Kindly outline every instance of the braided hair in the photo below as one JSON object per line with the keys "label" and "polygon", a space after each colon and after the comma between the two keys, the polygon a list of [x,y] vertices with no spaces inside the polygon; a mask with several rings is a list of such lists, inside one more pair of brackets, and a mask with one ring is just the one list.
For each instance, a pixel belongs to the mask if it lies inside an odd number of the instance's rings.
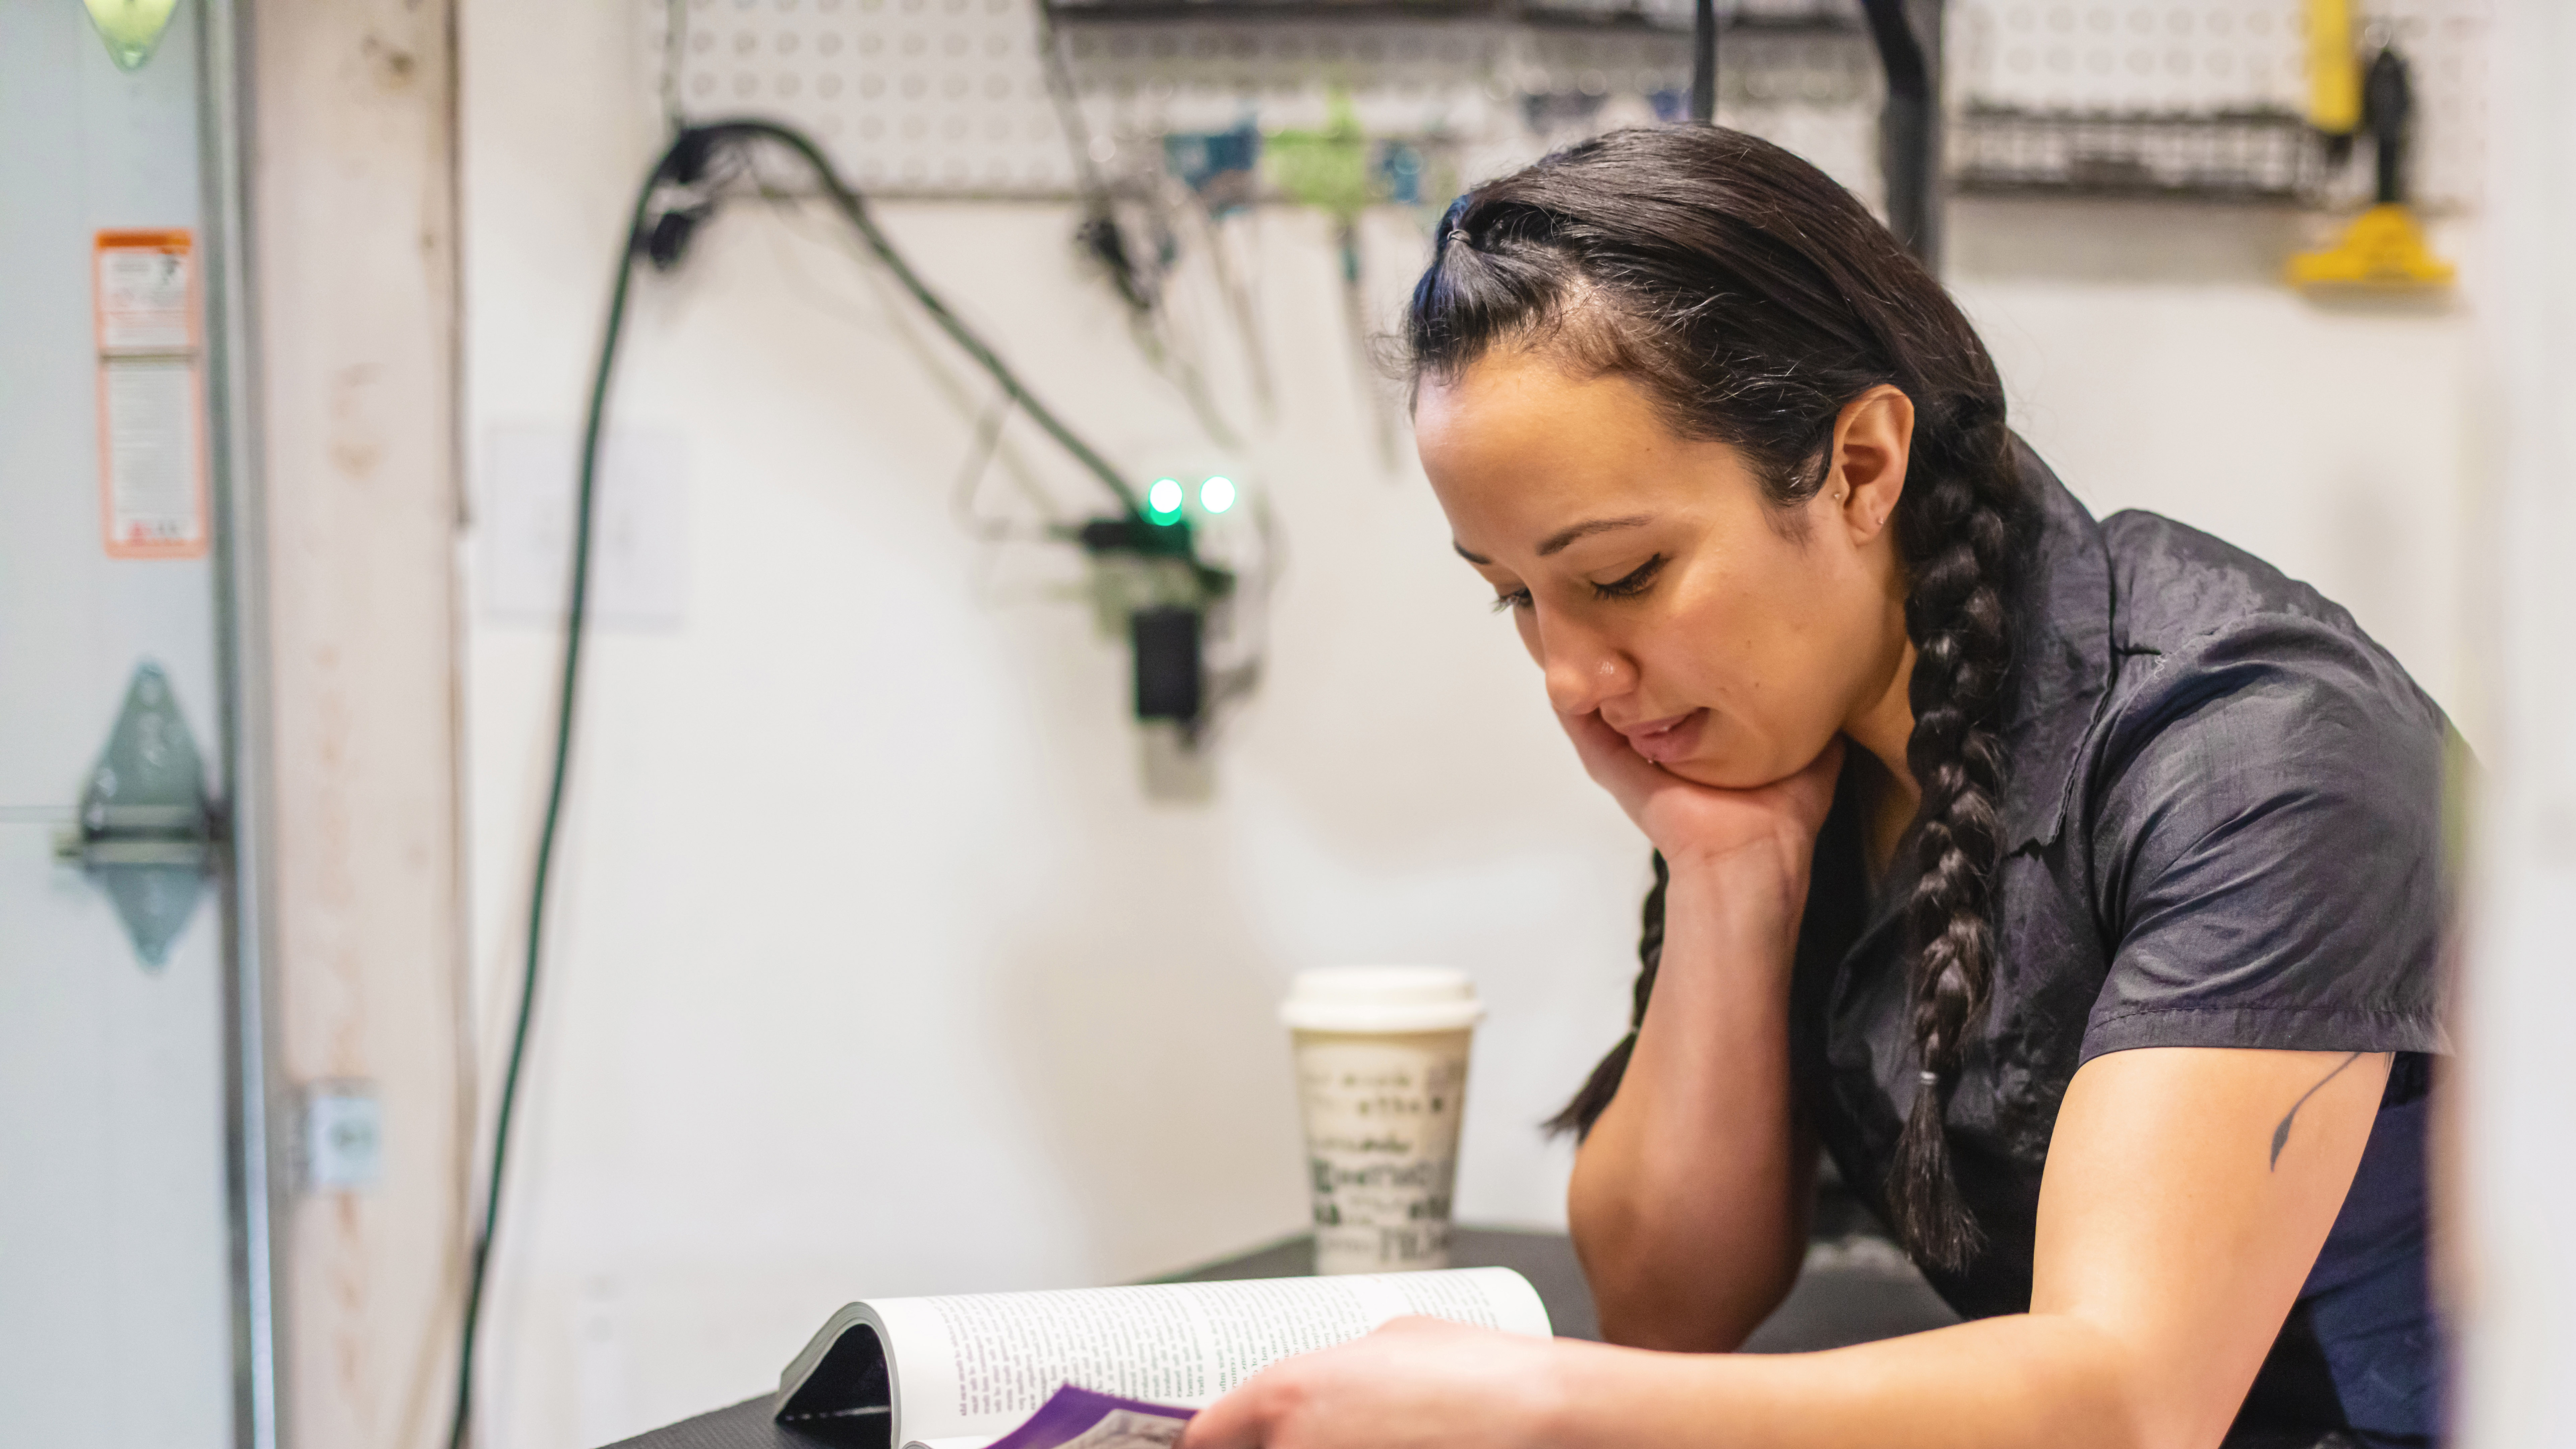
{"label": "braided hair", "polygon": [[[1952,1174],[1944,1117],[1994,972],[1993,881],[2000,847],[1996,810],[2006,762],[2001,735],[2022,544],[2034,507],[2018,479],[1998,372],[1974,330],[1941,287],[1851,195],[1809,164],[1762,140],[1720,127],[1690,126],[1620,130],[1582,143],[1460,197],[1445,214],[1433,259],[1412,293],[1405,338],[1412,381],[1452,378],[1497,347],[1535,349],[1580,375],[1623,374],[1640,384],[1677,435],[1732,446],[1782,511],[1809,500],[1832,473],[1834,431],[1844,405],[1882,383],[1903,390],[1917,410],[1907,479],[1893,521],[1906,581],[1905,627],[1915,649],[1907,765],[1922,794],[1913,830],[1919,875],[1906,908],[1911,944],[1911,1031],[1919,1077],[1886,1195],[1892,1222],[1916,1258],[1939,1269],[1962,1267],[1982,1241]],[[1636,1038],[1632,1028],[1551,1126],[1584,1133],[1615,1094]],[[1646,914],[1633,1022],[1641,1023],[1660,959],[1666,874],[1659,856]]]}

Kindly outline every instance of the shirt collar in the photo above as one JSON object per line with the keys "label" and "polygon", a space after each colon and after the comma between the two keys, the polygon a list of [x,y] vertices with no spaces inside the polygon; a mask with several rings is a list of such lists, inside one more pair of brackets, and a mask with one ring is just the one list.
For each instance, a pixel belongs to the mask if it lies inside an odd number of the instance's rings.
{"label": "shirt collar", "polygon": [[2009,770],[2004,784],[2001,817],[2006,852],[2056,839],[2073,785],[2076,755],[2108,690],[2112,663],[2110,561],[2098,523],[2029,446],[2016,437],[2013,451],[2023,482],[2037,506],[2037,535],[2029,547],[2004,735]]}

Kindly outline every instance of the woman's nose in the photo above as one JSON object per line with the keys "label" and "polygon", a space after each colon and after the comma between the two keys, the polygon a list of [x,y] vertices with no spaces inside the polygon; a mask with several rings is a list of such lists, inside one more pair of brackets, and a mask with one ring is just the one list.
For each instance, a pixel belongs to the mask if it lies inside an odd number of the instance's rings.
{"label": "woman's nose", "polygon": [[1590,713],[1634,687],[1637,675],[1633,662],[1606,638],[1561,618],[1553,620],[1542,617],[1538,622],[1538,650],[1550,704],[1558,713],[1572,715]]}

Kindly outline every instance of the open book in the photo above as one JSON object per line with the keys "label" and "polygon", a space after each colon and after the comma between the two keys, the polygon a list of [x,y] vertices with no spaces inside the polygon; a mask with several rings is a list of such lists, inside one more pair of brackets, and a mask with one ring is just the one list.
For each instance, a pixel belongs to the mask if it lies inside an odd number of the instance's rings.
{"label": "open book", "polygon": [[1394,1317],[1422,1315],[1542,1337],[1551,1333],[1545,1308],[1531,1284],[1508,1268],[1479,1268],[1369,1276],[1248,1280],[1096,1289],[862,1301],[838,1311],[783,1373],[774,1417],[811,1438],[856,1449],[1142,1449],[1172,1443],[1189,1415],[1280,1358],[1357,1338]]}

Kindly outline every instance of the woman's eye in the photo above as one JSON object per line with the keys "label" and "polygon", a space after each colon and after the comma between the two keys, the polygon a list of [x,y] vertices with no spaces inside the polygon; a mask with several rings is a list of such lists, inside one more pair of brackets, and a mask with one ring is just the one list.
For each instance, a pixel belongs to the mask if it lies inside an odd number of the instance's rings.
{"label": "woman's eye", "polygon": [[1524,587],[1497,596],[1492,603],[1493,612],[1500,613],[1529,608],[1533,603],[1530,591]]}
{"label": "woman's eye", "polygon": [[1664,556],[1656,555],[1625,576],[1609,582],[1592,584],[1595,596],[1606,599],[1619,599],[1632,598],[1644,593],[1667,562]]}

